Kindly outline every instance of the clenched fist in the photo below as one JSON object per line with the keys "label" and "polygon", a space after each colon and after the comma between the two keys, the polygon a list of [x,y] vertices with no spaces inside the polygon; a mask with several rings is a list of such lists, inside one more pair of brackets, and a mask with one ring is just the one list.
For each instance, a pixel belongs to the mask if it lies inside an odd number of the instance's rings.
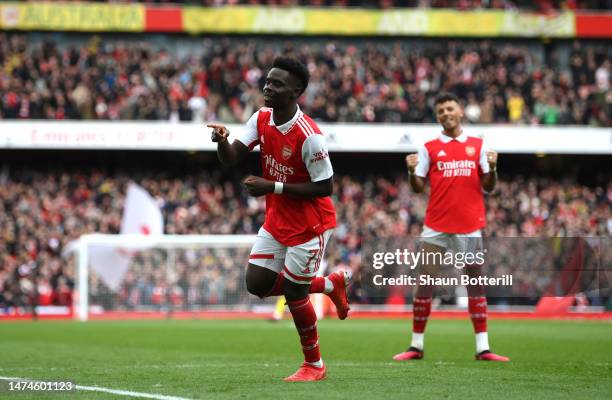
{"label": "clenched fist", "polygon": [[418,154],[414,153],[416,154],[410,154],[406,156],[406,162],[408,169],[410,173],[414,173],[419,161],[418,158]]}
{"label": "clenched fist", "polygon": [[274,182],[261,177],[253,176],[251,175],[244,179],[243,184],[248,193],[252,196],[257,197],[274,192],[274,188],[275,184]]}
{"label": "clenched fist", "polygon": [[487,161],[491,170],[495,170],[496,168],[497,161],[498,157],[498,153],[492,150],[490,150],[486,152]]}

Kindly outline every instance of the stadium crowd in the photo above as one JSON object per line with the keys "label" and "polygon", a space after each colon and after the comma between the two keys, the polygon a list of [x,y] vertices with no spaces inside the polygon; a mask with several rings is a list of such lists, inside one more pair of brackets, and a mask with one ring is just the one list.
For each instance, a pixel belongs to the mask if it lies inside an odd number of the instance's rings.
{"label": "stadium crowd", "polygon": [[[1,176],[0,198],[0,311],[17,306],[25,307],[34,301],[42,305],[71,305],[75,274],[74,260],[68,261],[61,256],[68,243],[83,234],[92,232],[119,233],[125,191],[129,181],[134,180],[148,190],[157,200],[164,214],[166,233],[176,234],[239,233],[254,234],[262,222],[265,201],[247,196],[237,176],[230,179],[217,173],[194,173],[178,178],[166,176],[161,172],[112,173],[108,171],[48,172],[25,169]],[[166,255],[162,249],[153,249],[135,257],[118,295],[113,295],[94,273],[90,290],[93,303],[109,308],[133,309],[140,306],[160,307],[169,303],[181,309],[233,302],[254,302],[243,287],[244,264],[249,250],[178,250],[175,255],[176,266],[170,274],[166,269]],[[612,234],[612,186],[591,188],[568,181],[521,177],[500,182],[495,192],[487,196],[487,237],[603,236],[608,239]],[[327,254],[327,261],[332,268],[341,267],[352,269],[357,277],[369,268],[364,261],[369,246],[390,238],[414,238],[419,235],[428,196],[411,193],[405,176],[372,175],[367,177],[336,176],[334,198],[338,214],[338,226]],[[530,296],[542,288],[542,280],[523,270],[523,281],[504,296]],[[357,282],[353,295],[359,302],[374,301]],[[517,259],[510,245],[506,260]]]}
{"label": "stadium crowd", "polygon": [[124,3],[169,4],[179,4],[210,7],[242,5],[297,6],[328,7],[391,8],[395,7],[426,8],[451,8],[463,10],[478,9],[515,9],[546,12],[558,10],[579,10],[583,9],[604,10],[612,8],[612,2],[608,0],[538,0],[534,1],[520,0],[379,0],[375,1],[367,0],[100,0],[105,2]]}
{"label": "stadium crowd", "polygon": [[148,42],[110,39],[94,36],[86,42],[58,44],[49,39],[33,40],[25,35],[0,33],[0,119],[51,119],[145,120],[245,122],[263,103],[261,91],[267,70],[277,52],[294,54],[306,62],[312,76],[310,84],[301,101],[303,109],[316,120],[331,122],[374,122],[407,123],[435,122],[430,102],[440,90],[451,91],[466,99],[466,115],[471,123],[564,124],[612,126],[611,48],[603,43],[559,42],[546,50],[538,43],[475,41],[435,41],[365,40],[358,44],[325,39],[301,39],[289,43],[279,39],[238,39],[234,38],[176,39],[170,50],[152,40]]}

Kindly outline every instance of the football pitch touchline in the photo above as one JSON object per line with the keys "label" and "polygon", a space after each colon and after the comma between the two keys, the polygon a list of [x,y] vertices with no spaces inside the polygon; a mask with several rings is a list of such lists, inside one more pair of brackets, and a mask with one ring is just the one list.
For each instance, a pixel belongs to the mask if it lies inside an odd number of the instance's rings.
{"label": "football pitch touchline", "polygon": [[[192,400],[190,399],[181,397],[147,393],[113,389],[95,386],[89,386],[75,385],[77,390],[92,391],[102,392],[111,394],[127,396],[132,397],[153,399],[160,400]],[[46,382],[48,381],[39,380],[28,378],[10,377],[0,376],[0,380],[11,381],[15,381],[42,382]]]}

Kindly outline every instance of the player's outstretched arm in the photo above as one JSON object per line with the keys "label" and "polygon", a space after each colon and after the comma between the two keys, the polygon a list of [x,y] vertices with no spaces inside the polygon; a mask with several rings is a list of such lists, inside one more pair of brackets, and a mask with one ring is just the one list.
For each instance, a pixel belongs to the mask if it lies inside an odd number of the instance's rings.
{"label": "player's outstretched arm", "polygon": [[253,176],[248,176],[243,183],[245,188],[249,194],[256,197],[273,193],[303,198],[325,197],[331,195],[333,191],[333,182],[332,178],[316,182],[299,183],[289,184],[281,184],[261,177]]}
{"label": "player's outstretched arm", "polygon": [[229,166],[234,165],[241,161],[248,152],[248,147],[238,140],[234,140],[234,142],[230,144],[228,140],[229,134],[229,130],[224,125],[218,124],[208,124],[207,127],[212,128],[211,140],[217,143],[217,154],[221,163]]}
{"label": "player's outstretched arm", "polygon": [[410,185],[414,193],[423,193],[425,186],[425,180],[421,177],[416,175],[416,168],[419,162],[418,154],[410,154],[406,156],[406,161],[408,169]]}

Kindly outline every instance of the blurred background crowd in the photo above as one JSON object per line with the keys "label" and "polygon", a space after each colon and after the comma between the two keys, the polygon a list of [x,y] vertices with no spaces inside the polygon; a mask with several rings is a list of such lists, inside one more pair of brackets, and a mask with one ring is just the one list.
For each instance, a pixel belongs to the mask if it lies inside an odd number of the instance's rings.
{"label": "blurred background crowd", "polygon": [[[432,100],[442,91],[452,91],[464,100],[467,124],[612,126],[612,47],[604,40],[498,38],[494,39],[402,37],[225,36],[191,36],[186,34],[128,33],[0,32],[0,120],[137,120],[202,123],[206,121],[244,123],[263,103],[261,91],[269,65],[278,54],[293,54],[306,63],[312,78],[299,106],[316,121],[347,123],[435,123]],[[74,259],[63,255],[68,244],[85,233],[119,233],[126,186],[133,180],[155,196],[162,210],[167,234],[253,234],[263,224],[264,200],[249,198],[239,184],[242,176],[223,170],[211,159],[205,168],[190,166],[172,174],[163,168],[173,162],[145,163],[130,161],[120,168],[115,154],[99,169],[84,158],[76,169],[50,153],[37,157],[27,151],[28,163],[5,161],[0,172],[0,310],[30,304],[71,306],[75,277]],[[555,162],[557,174],[540,174],[540,168],[525,170],[516,161],[486,200],[489,238],[544,238],[516,242],[523,245],[497,245],[504,252],[496,262],[502,268],[516,268],[521,284],[499,295],[507,299],[522,298],[531,305],[550,281],[517,263],[516,252],[532,255],[526,264],[562,266],[568,256],[559,245],[552,260],[545,241],[552,237],[599,237],[608,240],[612,235],[612,186],[606,166],[567,155]],[[361,284],[373,246],[392,238],[404,238],[414,246],[422,226],[428,196],[412,194],[400,167],[364,171],[365,165],[353,162],[336,169],[334,199],[338,213],[338,226],[326,256],[330,268],[350,268],[358,279],[350,294],[359,303],[387,301]],[[171,306],[182,309],[223,304],[257,302],[245,289],[243,276],[248,250],[174,250],[172,267],[166,250],[153,249],[136,254],[119,292],[113,294],[93,272],[90,293],[93,303],[112,309]],[[99,2],[209,6],[258,5],[380,8],[400,7],[518,10],[552,15],[567,10],[612,10],[612,0],[161,0]],[[590,162],[589,180],[564,171]],[[390,155],[378,164],[387,165]],[[398,294],[409,299],[410,291]]]}
{"label": "blurred background crowd", "polygon": [[535,0],[531,1],[523,0],[375,0],[371,1],[365,0],[96,0],[106,2],[118,3],[173,4],[177,4],[212,7],[219,6],[246,5],[301,6],[324,7],[330,6],[337,7],[384,8],[400,7],[439,8],[454,8],[462,10],[481,9],[515,9],[545,12],[560,10],[603,10],[612,8],[612,2],[608,0]]}
{"label": "blurred background crowd", "polygon": [[[105,170],[38,170],[25,168],[1,175],[0,194],[0,307],[25,306],[34,300],[43,305],[70,305],[75,276],[74,260],[63,258],[62,253],[68,243],[86,232],[119,233],[125,190],[131,180],[143,186],[156,198],[163,212],[166,234],[255,234],[263,221],[265,202],[248,196],[240,186],[240,177],[223,175],[220,171],[189,172],[181,176],[171,176],[160,170],[117,171]],[[107,307],[133,309],[139,306],[158,306],[172,304],[180,309],[205,305],[254,302],[243,287],[244,266],[248,256],[248,249],[196,250],[176,249],[173,267],[167,268],[167,251],[152,248],[134,258],[128,274],[118,294],[113,296],[95,274],[90,289],[93,303]],[[554,237],[600,236],[609,238],[612,234],[612,184],[589,187],[578,184],[573,179],[525,178],[518,176],[500,181],[495,192],[486,197],[488,223],[485,234],[489,237]],[[368,259],[372,248],[390,238],[406,238],[407,243],[415,243],[422,226],[428,196],[411,194],[405,175],[373,174],[358,175],[336,175],[333,199],[338,211],[338,226],[327,252],[329,268],[350,268],[357,277],[371,269]],[[546,282],[535,278],[526,265],[542,265],[540,258],[550,253],[536,253],[529,260],[521,258],[517,268],[524,272],[522,285],[515,285],[504,296],[525,298],[541,292]],[[353,299],[362,302],[381,302],[385,299],[374,298],[358,283],[353,286]],[[514,266],[507,260],[516,259],[516,246],[509,246],[499,262],[501,267],[514,271]]]}
{"label": "blurred background crowd", "polygon": [[310,85],[301,100],[302,109],[316,120],[330,122],[367,122],[412,123],[434,122],[431,103],[439,91],[452,91],[466,101],[466,118],[473,123],[612,126],[612,91],[611,87],[612,47],[602,42],[512,42],[481,40],[446,41],[421,39],[368,39],[360,41],[296,38],[290,41],[271,38],[204,38],[152,36],[145,42],[134,36],[24,35],[0,33],[0,119],[65,119],[202,121],[245,122],[263,103],[261,92],[267,71],[277,53],[295,54],[306,63],[311,74]]}

